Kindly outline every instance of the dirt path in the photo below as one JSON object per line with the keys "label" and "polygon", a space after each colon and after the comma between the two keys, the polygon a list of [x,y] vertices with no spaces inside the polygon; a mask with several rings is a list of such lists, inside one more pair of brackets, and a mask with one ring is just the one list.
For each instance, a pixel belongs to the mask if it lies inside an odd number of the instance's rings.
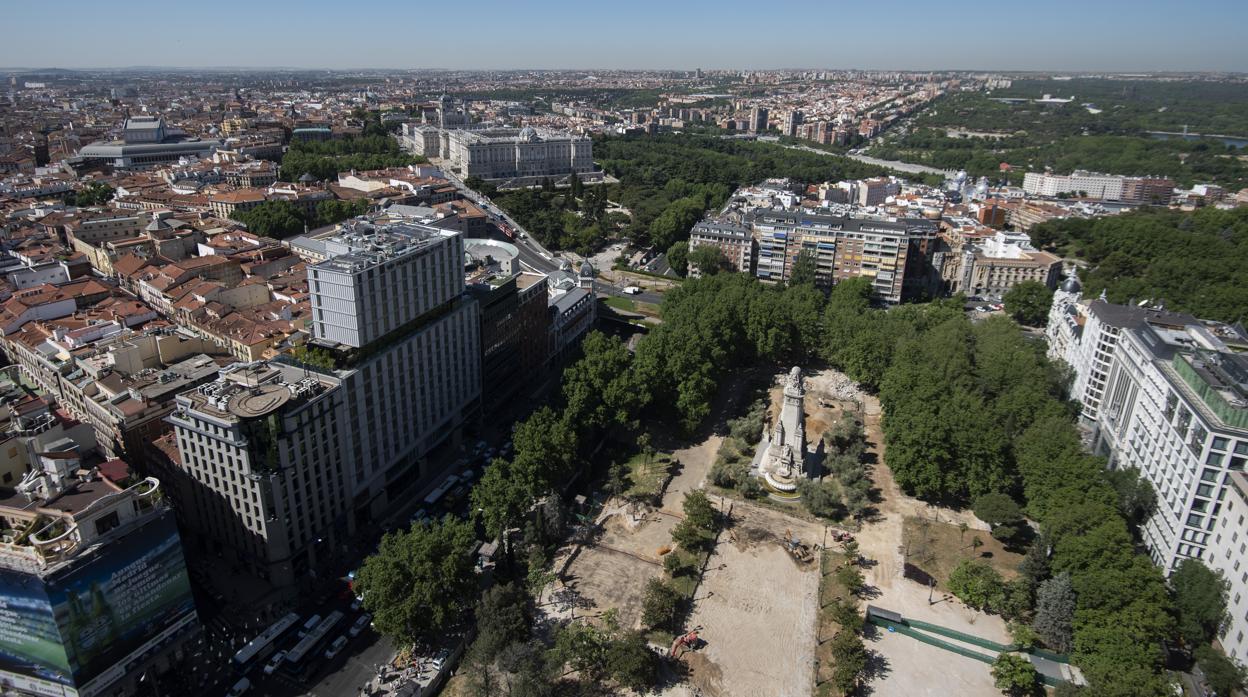
{"label": "dirt path", "polygon": [[[886,464],[878,398],[867,396],[864,400],[865,423],[870,452],[876,456],[871,478],[881,494],[876,519],[865,525],[857,535],[862,556],[874,564],[865,571],[867,581],[879,594],[870,601],[872,605],[898,612],[904,616],[934,623],[1007,644],[1010,636],[1001,618],[970,610],[954,599],[943,600],[939,594],[929,603],[929,589],[904,578],[903,524],[906,517],[920,516],[953,523],[966,522],[971,529],[987,530],[987,526],[968,512],[937,508],[903,494]],[[1001,693],[995,688],[987,664],[895,634],[880,632],[868,639],[868,648],[876,652],[884,666],[880,677],[870,684],[874,697],[909,697],[913,695],[950,695],[994,697]]]}

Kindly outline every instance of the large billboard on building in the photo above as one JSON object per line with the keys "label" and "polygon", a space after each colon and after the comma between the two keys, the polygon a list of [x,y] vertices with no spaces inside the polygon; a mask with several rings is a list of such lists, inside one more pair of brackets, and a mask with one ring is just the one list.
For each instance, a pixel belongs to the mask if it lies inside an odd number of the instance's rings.
{"label": "large billboard on building", "polygon": [[37,694],[60,695],[90,694],[125,672],[125,663],[132,655],[149,649],[194,622],[194,604],[173,514],[167,511],[145,525],[80,556],[62,570],[42,579],[35,574],[0,568],[0,686],[8,684]]}

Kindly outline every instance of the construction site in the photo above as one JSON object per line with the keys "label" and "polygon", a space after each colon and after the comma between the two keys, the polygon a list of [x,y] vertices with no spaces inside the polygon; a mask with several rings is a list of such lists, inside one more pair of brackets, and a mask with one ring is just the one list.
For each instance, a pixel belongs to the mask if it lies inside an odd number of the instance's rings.
{"label": "construction site", "polygon": [[[657,652],[676,655],[684,666],[685,679],[668,685],[659,693],[668,697],[804,697],[820,693],[828,665],[820,666],[816,654],[830,637],[821,635],[821,558],[824,549],[838,550],[850,535],[858,543],[866,584],[861,608],[872,613],[864,636],[871,663],[866,678],[874,697],[957,696],[994,697],[998,694],[987,664],[1012,641],[1001,618],[972,610],[937,588],[905,577],[907,521],[932,520],[923,530],[965,529],[986,536],[987,526],[968,511],[943,510],[903,494],[895,484],[883,451],[879,403],[834,371],[819,371],[807,377],[806,426],[810,443],[818,443],[823,430],[851,411],[865,422],[875,507],[870,518],[851,531],[812,518],[799,505],[776,500],[753,501],[710,495],[715,506],[731,516],[705,564],[683,632],[651,643]],[[723,436],[718,429],[699,443],[666,452],[675,464],[659,506],[610,501],[597,517],[595,535],[584,544],[568,546],[555,561],[556,580],[545,590],[540,610],[546,622],[595,617],[614,608],[623,627],[640,628],[642,600],[647,582],[663,575],[663,555],[670,549],[672,529],[683,519],[682,504],[686,492],[703,488]],[[1048,681],[1064,679],[1069,669],[1060,656],[1031,656]],[[933,544],[923,566],[939,570],[947,568],[942,545]],[[731,417],[731,401],[720,408]]]}

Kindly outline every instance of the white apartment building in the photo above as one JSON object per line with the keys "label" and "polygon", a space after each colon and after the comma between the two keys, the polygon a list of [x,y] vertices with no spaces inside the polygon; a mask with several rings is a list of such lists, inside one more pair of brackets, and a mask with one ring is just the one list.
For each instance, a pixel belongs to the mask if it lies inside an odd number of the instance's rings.
{"label": "white apartment building", "polygon": [[1082,192],[1086,193],[1087,197],[1105,200],[1122,200],[1124,189],[1124,177],[1120,176],[1076,170],[1068,175],[1059,175],[1046,172],[1028,172],[1024,178],[1023,188],[1026,193],[1037,196],[1054,197],[1060,194],[1068,194]]}
{"label": "white apartment building", "polygon": [[1079,281],[1073,276],[1066,279],[1055,292],[1047,323],[1048,354],[1050,358],[1063,360],[1075,373],[1069,397],[1081,405],[1080,422],[1088,427],[1096,422],[1115,350],[1123,330],[1138,327],[1148,320],[1165,320],[1178,325],[1196,321],[1194,317],[1147,308],[1112,304],[1101,298],[1088,301],[1083,300]]}
{"label": "white apartment building", "polygon": [[1225,623],[1218,639],[1227,656],[1240,663],[1248,662],[1248,479],[1243,472],[1234,471],[1229,473],[1225,497],[1213,531],[1214,536],[1208,557],[1208,565],[1231,583],[1227,609],[1229,621]]}
{"label": "white apartment building", "polygon": [[1184,558],[1208,560],[1217,519],[1227,494],[1229,473],[1243,471],[1248,454],[1248,336],[1225,324],[1190,319],[1179,314],[1146,318],[1137,325],[1121,329],[1111,360],[1105,388],[1092,433],[1092,452],[1107,456],[1111,468],[1135,467],[1154,486],[1158,502],[1156,513],[1142,526],[1141,533],[1154,561],[1168,573]]}

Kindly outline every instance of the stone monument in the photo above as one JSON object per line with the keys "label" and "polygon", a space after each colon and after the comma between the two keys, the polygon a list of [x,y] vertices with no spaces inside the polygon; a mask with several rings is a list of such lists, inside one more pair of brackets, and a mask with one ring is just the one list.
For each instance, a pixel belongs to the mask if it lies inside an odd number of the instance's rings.
{"label": "stone monument", "polygon": [[807,476],[804,399],[805,395],[802,373],[800,367],[793,367],[786,379],[781,410],[773,428],[762,437],[756,471],[773,489],[783,492],[795,492],[799,481]]}

